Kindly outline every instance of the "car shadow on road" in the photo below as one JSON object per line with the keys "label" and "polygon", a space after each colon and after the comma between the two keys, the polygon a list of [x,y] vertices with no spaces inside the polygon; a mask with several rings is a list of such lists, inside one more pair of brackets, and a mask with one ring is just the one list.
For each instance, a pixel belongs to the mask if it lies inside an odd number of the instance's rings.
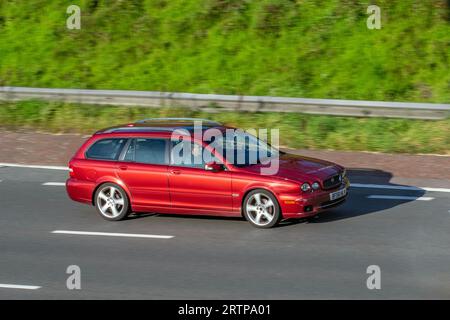
{"label": "car shadow on road", "polygon": [[[376,169],[367,168],[363,169],[347,169],[348,174],[351,184],[348,197],[345,203],[340,206],[321,213],[317,216],[303,221],[314,223],[327,223],[339,220],[348,219],[360,216],[384,211],[414,201],[425,194],[425,190],[423,190],[414,186],[397,184],[391,182],[393,177],[392,173]],[[301,221],[287,221],[286,225],[300,223]],[[385,187],[366,187],[371,184]],[[388,198],[398,196],[407,198]]]}
{"label": "car shadow on road", "polygon": [[[391,188],[375,188],[351,187],[346,202],[340,206],[323,212],[313,218],[305,219],[287,219],[282,221],[276,226],[277,228],[291,226],[301,223],[327,223],[339,220],[352,218],[364,215],[383,211],[412,201],[424,195],[425,191],[421,189],[404,190],[390,189],[397,187],[416,187],[405,185],[395,184],[391,182],[393,175],[389,172],[376,169],[367,168],[363,169],[352,169],[347,169],[347,173],[350,180],[351,184],[361,184],[365,185],[372,184],[386,186]],[[246,220],[242,217],[226,217],[206,215],[188,215],[149,213],[140,213],[131,215],[126,220],[130,220],[154,216],[155,217],[168,217],[184,219],[215,220],[242,221]],[[368,196],[407,196],[412,198],[402,199],[390,199],[368,198]]]}
{"label": "car shadow on road", "polygon": [[211,220],[217,220],[240,221],[244,221],[246,220],[242,217],[229,217],[209,215],[195,214],[188,214],[156,213],[133,213],[133,214],[127,217],[126,220],[130,220],[148,217],[152,216],[157,217],[166,217],[184,219],[190,219]]}

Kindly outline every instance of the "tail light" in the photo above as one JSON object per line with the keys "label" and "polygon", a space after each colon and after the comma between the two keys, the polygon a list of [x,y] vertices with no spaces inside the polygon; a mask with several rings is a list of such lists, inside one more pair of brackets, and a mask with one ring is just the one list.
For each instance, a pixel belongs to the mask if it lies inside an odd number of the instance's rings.
{"label": "tail light", "polygon": [[74,178],[75,176],[73,165],[69,164],[69,174],[71,178]]}

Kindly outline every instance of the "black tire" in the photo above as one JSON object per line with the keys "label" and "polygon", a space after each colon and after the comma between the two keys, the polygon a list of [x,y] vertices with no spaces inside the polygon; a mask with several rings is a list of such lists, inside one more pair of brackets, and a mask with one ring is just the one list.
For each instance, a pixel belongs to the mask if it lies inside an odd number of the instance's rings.
{"label": "black tire", "polygon": [[[127,194],[119,185],[112,183],[105,183],[98,188],[94,196],[94,201],[93,201],[97,211],[103,219],[110,221],[117,221],[125,219],[130,213],[130,206]],[[110,205],[106,210],[104,209],[106,204]]]}
{"label": "black tire", "polygon": [[[259,228],[270,228],[278,224],[282,216],[280,207],[278,202],[275,196],[270,192],[266,190],[262,189],[255,189],[247,194],[247,195],[244,199],[242,206],[243,216],[249,221],[252,226]],[[260,200],[258,205],[257,197],[258,193]],[[255,210],[247,210],[251,207],[255,207]],[[268,216],[272,216],[272,219],[267,218]],[[273,205],[270,205],[269,199]],[[258,223],[258,215],[260,223]]]}

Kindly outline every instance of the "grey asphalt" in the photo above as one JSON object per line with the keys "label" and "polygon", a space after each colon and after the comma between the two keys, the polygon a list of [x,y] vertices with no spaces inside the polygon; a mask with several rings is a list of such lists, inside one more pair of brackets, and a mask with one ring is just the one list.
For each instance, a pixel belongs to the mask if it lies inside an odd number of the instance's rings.
{"label": "grey asphalt", "polygon": [[[66,171],[1,167],[0,172],[0,279],[0,284],[14,284],[42,286],[37,290],[0,288],[0,299],[348,299],[450,299],[450,193],[351,188],[347,203],[324,214],[314,221],[289,221],[276,228],[265,230],[256,229],[242,219],[164,215],[145,215],[118,222],[104,221],[91,206],[71,202],[62,186],[42,186],[43,182],[64,182],[67,176]],[[66,230],[173,235],[173,239],[153,239],[53,234],[53,230]],[[66,267],[77,264],[81,269],[81,290],[67,290],[66,285]],[[369,265],[378,265],[381,269],[381,290],[369,290],[365,284],[369,275],[365,272]],[[367,199],[372,194],[420,196],[435,197],[430,201]]]}

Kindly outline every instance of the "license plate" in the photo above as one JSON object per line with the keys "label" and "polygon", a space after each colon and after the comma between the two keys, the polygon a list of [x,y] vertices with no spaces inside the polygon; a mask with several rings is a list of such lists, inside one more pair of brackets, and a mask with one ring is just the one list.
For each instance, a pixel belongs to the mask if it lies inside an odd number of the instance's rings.
{"label": "license plate", "polygon": [[347,189],[345,188],[342,189],[337,191],[329,194],[330,195],[330,199],[331,201],[334,200],[338,199],[345,196],[347,192]]}

